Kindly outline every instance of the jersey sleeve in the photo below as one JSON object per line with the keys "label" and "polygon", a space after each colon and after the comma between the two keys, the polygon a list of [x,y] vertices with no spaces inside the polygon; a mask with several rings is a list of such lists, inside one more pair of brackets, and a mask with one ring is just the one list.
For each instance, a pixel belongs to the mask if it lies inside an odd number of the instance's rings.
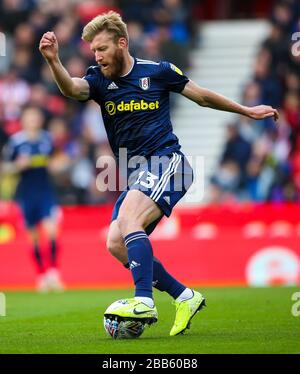
{"label": "jersey sleeve", "polygon": [[103,78],[102,74],[99,73],[99,68],[95,66],[93,66],[88,68],[86,74],[83,78],[84,79],[88,82],[90,90],[90,94],[88,99],[83,101],[94,100],[98,97],[99,99],[99,90],[101,87],[103,82]]}
{"label": "jersey sleeve", "polygon": [[44,131],[44,135],[49,147],[49,150],[48,155],[51,156],[53,155],[55,151],[53,139],[51,133],[47,131]]}
{"label": "jersey sleeve", "polygon": [[189,81],[188,77],[186,77],[178,67],[171,63],[166,61],[162,61],[161,64],[161,79],[165,82],[166,88],[170,91],[178,93],[181,93],[188,82]]}
{"label": "jersey sleeve", "polygon": [[4,161],[6,162],[10,162],[15,160],[17,156],[17,149],[14,144],[14,143],[11,138],[5,145],[2,152],[2,156]]}

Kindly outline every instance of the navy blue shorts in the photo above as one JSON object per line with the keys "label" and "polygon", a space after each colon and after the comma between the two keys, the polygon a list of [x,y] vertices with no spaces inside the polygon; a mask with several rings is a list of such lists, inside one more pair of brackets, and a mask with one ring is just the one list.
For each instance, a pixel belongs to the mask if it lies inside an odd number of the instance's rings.
{"label": "navy blue shorts", "polygon": [[[188,161],[182,152],[176,151],[171,154],[165,155],[154,155],[147,159],[139,158],[134,161],[135,167],[129,167],[128,172],[128,185],[127,190],[121,193],[114,207],[112,215],[112,221],[118,217],[120,207],[128,191],[133,190],[139,190],[152,199],[159,207],[164,215],[169,217],[173,208],[176,204],[185,194],[193,181],[193,171]],[[146,230],[148,236],[154,229],[161,218],[151,224]]]}
{"label": "navy blue shorts", "polygon": [[23,213],[26,225],[29,228],[33,227],[41,221],[46,218],[54,218],[56,214],[57,210],[57,206],[53,196],[49,195],[44,195],[42,194],[37,196],[24,199],[19,199],[17,200],[20,206]]}

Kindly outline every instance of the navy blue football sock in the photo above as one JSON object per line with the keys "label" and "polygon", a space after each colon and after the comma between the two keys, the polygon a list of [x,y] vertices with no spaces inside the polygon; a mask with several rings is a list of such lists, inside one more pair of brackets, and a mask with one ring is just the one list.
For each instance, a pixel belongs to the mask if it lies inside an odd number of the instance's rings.
{"label": "navy blue football sock", "polygon": [[[160,261],[155,257],[153,257],[153,279],[152,286],[162,292],[166,292],[175,299],[186,289],[186,286],[179,282],[170,274],[166,270]],[[130,268],[129,262],[123,265],[126,269]]]}
{"label": "navy blue football sock", "polygon": [[126,236],[124,240],[128,251],[129,268],[130,268],[134,281],[135,285],[135,296],[146,297],[152,298],[153,261],[153,253],[151,244],[147,235],[144,231],[137,231]]}
{"label": "navy blue football sock", "polygon": [[41,254],[39,245],[36,243],[34,243],[33,248],[33,256],[37,266],[39,272],[43,272],[44,270],[44,268]]}
{"label": "navy blue football sock", "polygon": [[50,243],[51,259],[51,265],[54,267],[56,267],[57,263],[57,244],[55,239],[51,239]]}
{"label": "navy blue football sock", "polygon": [[176,280],[173,276],[168,273],[160,261],[155,257],[153,257],[153,287],[163,292],[166,292],[175,299],[186,289],[186,286],[185,286]]}

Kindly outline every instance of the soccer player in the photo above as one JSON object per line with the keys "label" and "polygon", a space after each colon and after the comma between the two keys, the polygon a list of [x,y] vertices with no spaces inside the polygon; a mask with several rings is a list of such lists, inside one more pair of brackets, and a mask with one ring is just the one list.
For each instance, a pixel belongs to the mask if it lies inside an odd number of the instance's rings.
{"label": "soccer player", "polygon": [[[57,265],[57,206],[54,192],[47,169],[49,158],[53,150],[52,141],[48,132],[42,129],[44,122],[44,116],[41,110],[34,106],[27,106],[23,111],[21,115],[21,120],[22,130],[12,136],[4,148],[4,171],[8,172],[19,173],[20,177],[16,192],[16,200],[19,204],[24,216],[26,227],[32,243],[32,250],[33,258],[37,268],[37,290],[41,292],[52,290],[61,291],[63,287]],[[39,231],[39,226],[40,222],[49,242],[49,254],[47,258],[41,254]]]}
{"label": "soccer player", "polygon": [[[192,170],[185,156],[181,153],[178,138],[173,134],[169,110],[169,92],[180,93],[200,106],[238,113],[254,119],[260,119],[268,117],[278,118],[278,112],[270,106],[245,107],[207,89],[200,87],[188,78],[173,64],[165,61],[157,62],[136,58],[130,55],[128,48],[129,40],[126,25],[118,13],[110,12],[96,17],[84,27],[82,37],[89,45],[94,54],[97,65],[88,68],[86,75],[82,78],[70,76],[60,62],[58,48],[58,42],[53,32],[47,32],[41,38],[39,48],[47,63],[60,90],[65,96],[82,101],[92,99],[100,105],[109,142],[118,161],[121,148],[127,148],[129,179],[127,190],[121,194],[115,206],[107,240],[107,248],[120,262],[131,270],[135,286],[135,297],[126,301],[114,314],[125,317],[147,318],[149,322],[156,322],[158,317],[152,294],[152,286],[168,293],[175,299],[176,311],[175,321],[170,333],[171,337],[185,331],[194,315],[204,305],[205,300],[202,294],[187,287],[175,279],[153,255],[152,247],[148,236],[153,230],[163,215],[169,216],[174,206],[184,195],[192,182]],[[137,157],[139,164],[138,169],[133,170],[132,165],[136,163]]]}

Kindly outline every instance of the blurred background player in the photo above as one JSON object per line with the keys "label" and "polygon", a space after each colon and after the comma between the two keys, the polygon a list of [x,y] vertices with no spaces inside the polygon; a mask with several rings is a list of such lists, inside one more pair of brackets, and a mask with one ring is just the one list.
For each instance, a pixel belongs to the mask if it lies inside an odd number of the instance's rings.
{"label": "blurred background player", "polygon": [[[32,249],[33,259],[36,265],[38,275],[36,285],[38,291],[42,292],[46,292],[50,290],[62,291],[63,287],[57,265],[57,209],[54,191],[48,171],[49,158],[53,150],[52,141],[50,135],[47,131],[43,130],[44,118],[42,111],[38,107],[32,106],[27,106],[23,111],[21,115],[21,120],[22,130],[12,135],[4,149],[4,157],[6,161],[4,165],[4,172],[19,173],[20,177],[17,188],[15,197],[23,213],[27,229],[32,245]],[[47,238],[48,253],[42,254],[41,247],[41,234],[39,230],[40,223]]]}

